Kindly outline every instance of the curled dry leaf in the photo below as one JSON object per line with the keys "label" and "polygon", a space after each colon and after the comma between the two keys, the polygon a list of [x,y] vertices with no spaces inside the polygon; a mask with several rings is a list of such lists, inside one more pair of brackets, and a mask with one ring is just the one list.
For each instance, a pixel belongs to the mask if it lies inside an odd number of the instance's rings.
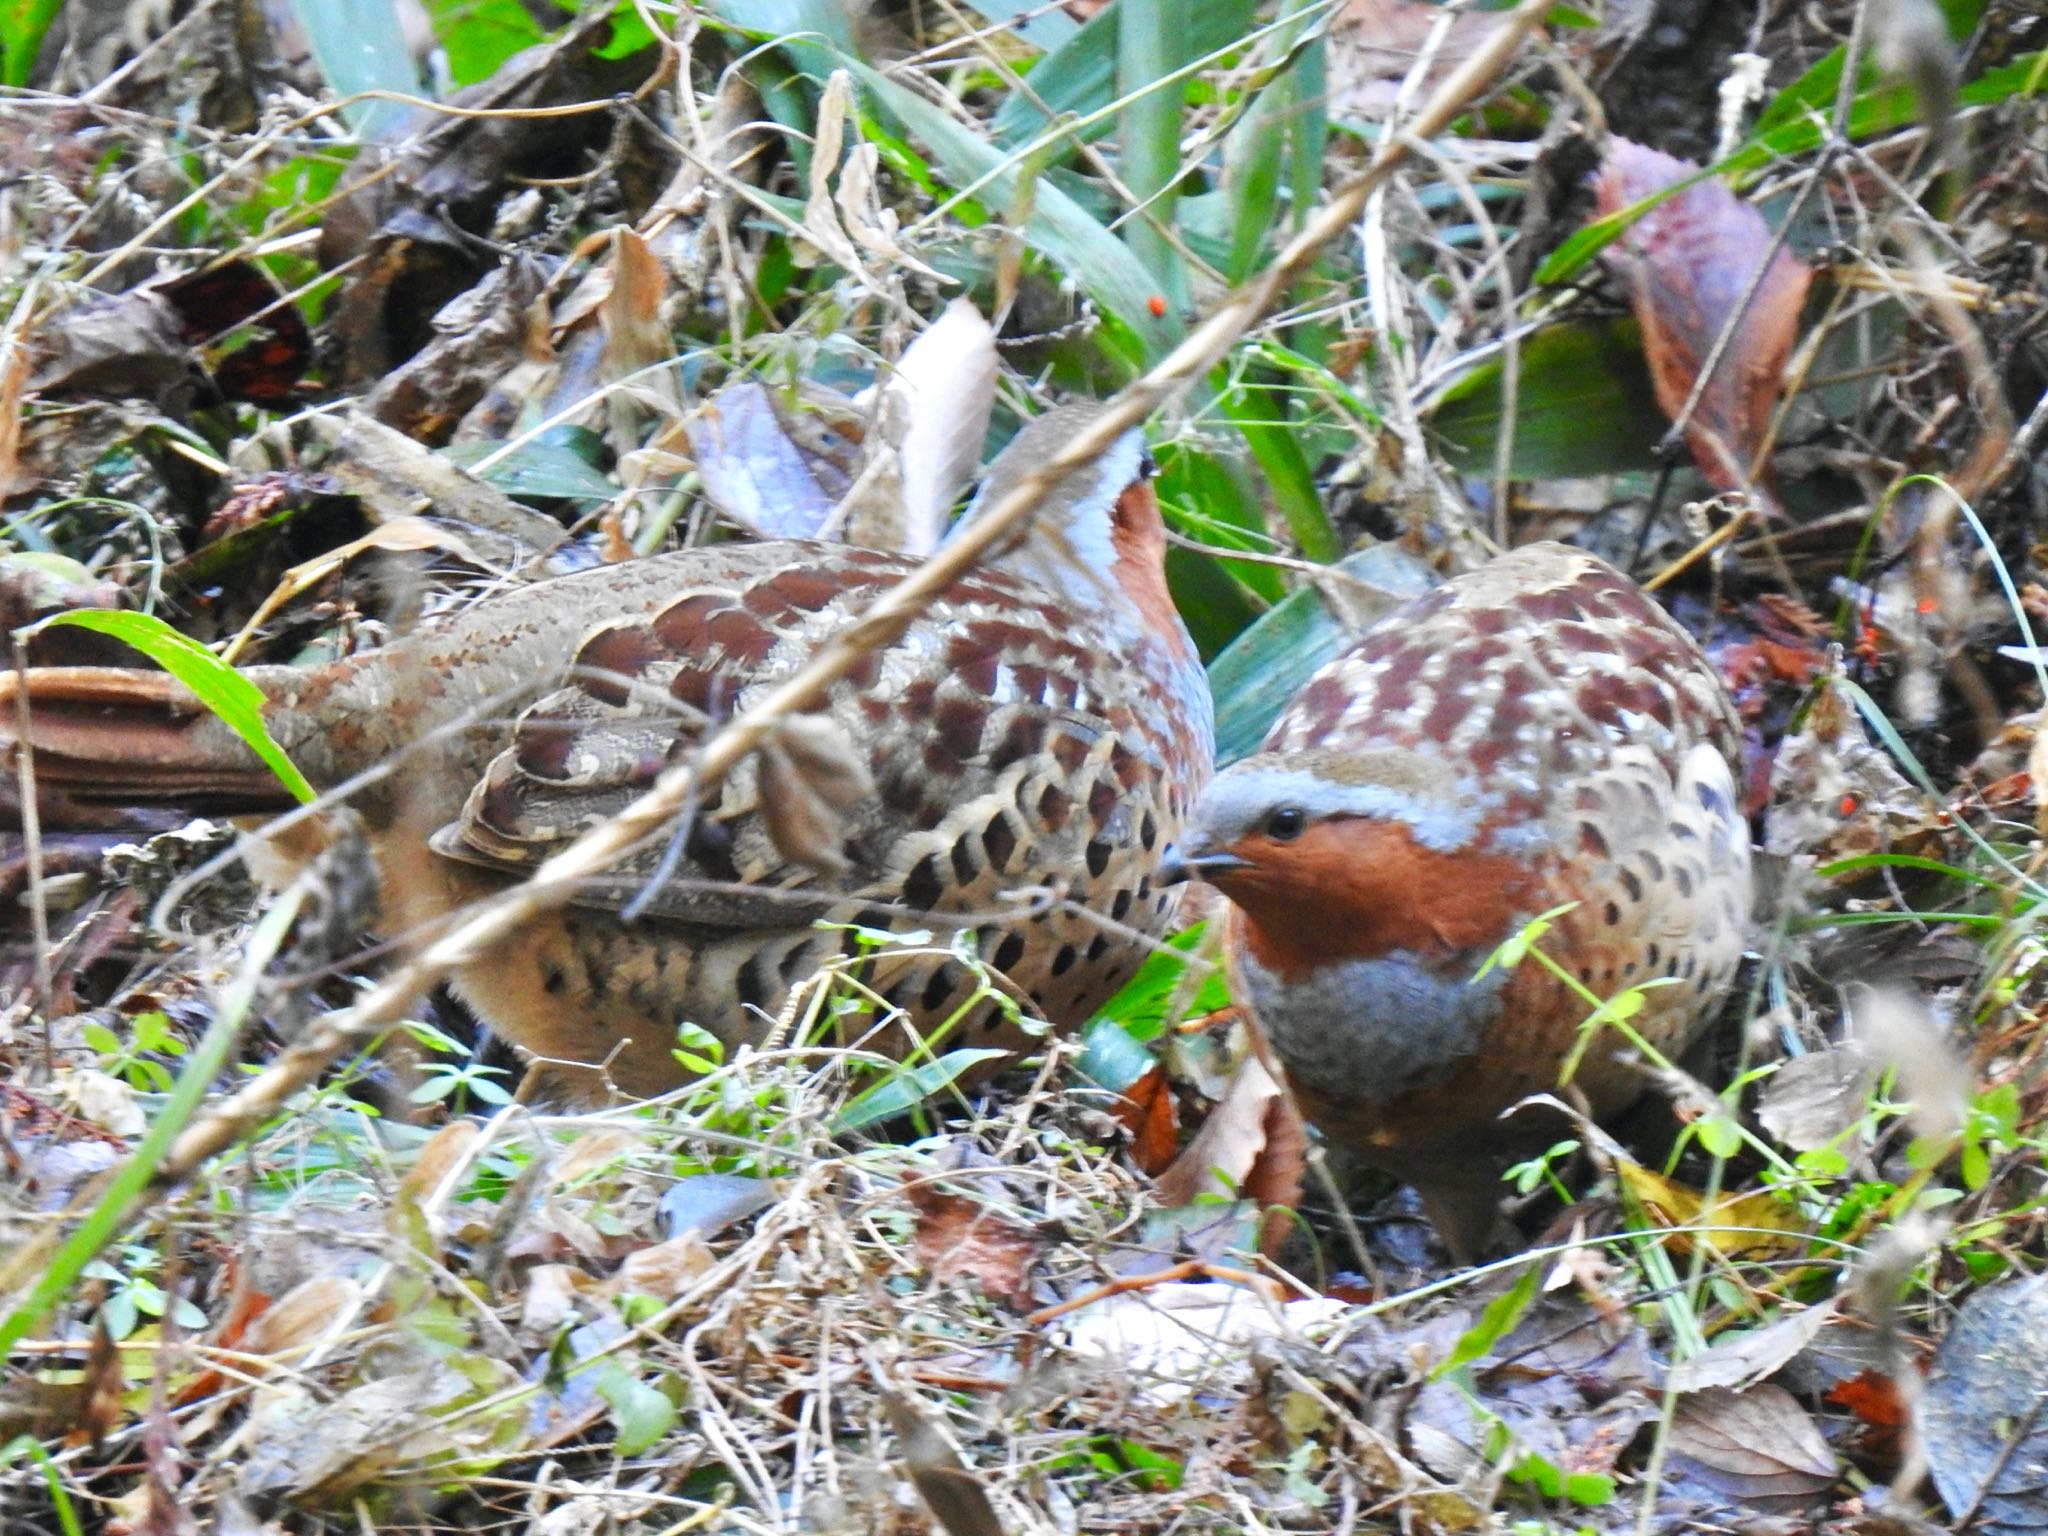
{"label": "curled dry leaf", "polygon": [[355,1280],[342,1276],[325,1275],[308,1278],[274,1302],[249,1328],[241,1347],[250,1355],[279,1360],[323,1334],[336,1317],[354,1311],[362,1300],[362,1289]]}
{"label": "curled dry leaf", "polygon": [[1669,1384],[1682,1393],[1714,1388],[1744,1389],[1769,1377],[1800,1354],[1839,1313],[1835,1300],[1794,1311],[1762,1327],[1719,1340],[1703,1352],[1674,1365],[1669,1374]]}
{"label": "curled dry leaf", "polygon": [[694,1231],[638,1250],[626,1257],[607,1288],[612,1295],[638,1294],[652,1296],[664,1304],[682,1293],[690,1283],[714,1267],[715,1257],[705,1239]]}
{"label": "curled dry leaf", "polygon": [[1178,1160],[1157,1177],[1156,1191],[1162,1205],[1189,1206],[1204,1192],[1251,1198],[1266,1206],[1295,1206],[1299,1201],[1307,1147],[1306,1134],[1288,1099],[1258,1056],[1246,1058],[1225,1094]]}
{"label": "curled dry leaf", "polygon": [[1336,1321],[1351,1309],[1348,1303],[1323,1297],[1275,1302],[1244,1286],[1207,1282],[1168,1282],[1106,1296],[1061,1319],[1066,1347],[1077,1355],[1110,1361],[1141,1386],[1143,1399],[1154,1404],[1185,1401],[1222,1370],[1233,1368],[1253,1339],[1298,1337],[1302,1329]]}
{"label": "curled dry leaf", "polygon": [[723,516],[751,531],[768,538],[808,538],[819,533],[850,479],[837,466],[804,452],[793,439],[768,390],[753,380],[741,380],[724,389],[688,422],[685,428],[707,497]]}
{"label": "curled dry leaf", "polygon": [[906,349],[881,390],[877,404],[880,430],[871,441],[872,453],[895,452],[897,474],[876,478],[893,481],[894,495],[870,497],[848,515],[847,542],[924,557],[937,547],[953,504],[977,468],[994,401],[997,361],[994,332],[980,312],[966,299],[956,299]]}
{"label": "curled dry leaf", "polygon": [[936,1422],[906,1396],[884,1385],[877,1392],[885,1415],[898,1438],[905,1466],[917,1491],[948,1536],[1004,1536],[1005,1528],[992,1506],[981,1478],[962,1460]]}
{"label": "curled dry leaf", "polygon": [[[1607,250],[1607,260],[1623,279],[1639,323],[1660,409],[1677,421],[1725,330],[1733,332],[1685,425],[1686,440],[1700,469],[1717,489],[1754,494],[1770,512],[1777,504],[1758,474],[1810,276],[1809,269],[1773,240],[1760,215],[1717,180],[1708,179],[1675,194],[1638,219]],[[1599,212],[1610,216],[1698,171],[1693,164],[1616,137],[1595,184]]]}
{"label": "curled dry leaf", "polygon": [[1782,1062],[1766,1084],[1756,1109],[1759,1122],[1781,1145],[1795,1152],[1811,1151],[1833,1142],[1862,1118],[1878,1067],[1860,1041],[1837,1044]]}
{"label": "curled dry leaf", "polygon": [[1178,1114],[1171,1084],[1163,1067],[1156,1065],[1122,1090],[1111,1111],[1131,1137],[1131,1158],[1142,1171],[1157,1177],[1172,1163],[1178,1142]]}
{"label": "curled dry leaf", "polygon": [[844,850],[844,812],[874,791],[869,769],[843,726],[823,715],[785,717],[758,750],[760,814],[775,848],[787,858],[827,874],[839,874],[850,866]]}
{"label": "curled dry leaf", "polygon": [[663,306],[668,290],[668,275],[647,241],[632,229],[613,230],[611,254],[612,282],[600,308],[603,331],[602,372],[610,388],[606,397],[613,444],[622,453],[640,446],[639,418],[644,409],[670,421],[681,420],[683,408],[674,370],[655,366],[674,356],[674,345],[663,319]]}
{"label": "curled dry leaf", "polygon": [[453,1120],[435,1132],[421,1149],[414,1164],[401,1181],[400,1187],[412,1199],[422,1201],[432,1198],[441,1185],[456,1168],[466,1162],[481,1133],[481,1128],[475,1120]]}
{"label": "curled dry leaf", "polygon": [[1499,25],[1501,17],[1474,9],[1450,14],[1445,8],[1418,0],[1347,0],[1330,22],[1328,37],[1329,106],[1333,115],[1371,121],[1382,121],[1401,99],[1402,87],[1435,35],[1436,42],[1422,86],[1424,92],[1471,57]]}

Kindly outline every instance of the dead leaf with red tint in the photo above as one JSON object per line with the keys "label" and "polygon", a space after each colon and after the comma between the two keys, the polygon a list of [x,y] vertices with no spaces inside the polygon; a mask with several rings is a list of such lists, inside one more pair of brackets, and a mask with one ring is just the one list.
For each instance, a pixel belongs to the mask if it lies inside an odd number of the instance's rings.
{"label": "dead leaf with red tint", "polygon": [[1864,1454],[1889,1461],[1897,1459],[1901,1451],[1900,1437],[1909,1417],[1909,1409],[1893,1377],[1873,1369],[1867,1369],[1839,1383],[1825,1394],[1825,1401],[1848,1411],[1868,1429],[1859,1442]]}
{"label": "dead leaf with red tint", "polygon": [[226,500],[202,525],[200,543],[210,543],[257,526],[299,505],[310,495],[313,489],[308,477],[292,471],[279,471],[237,485]]}
{"label": "dead leaf with red tint", "polygon": [[[1157,1177],[1156,1190],[1161,1203],[1170,1207],[1191,1205],[1205,1192],[1252,1200],[1262,1207],[1291,1209],[1300,1203],[1308,1142],[1305,1128],[1289,1100],[1262,1062],[1256,1057],[1247,1057],[1225,1094],[1180,1157]],[[1267,1222],[1262,1249],[1277,1241],[1285,1219]]]}
{"label": "dead leaf with red tint", "polygon": [[201,352],[246,326],[255,334],[209,362],[209,371],[218,390],[227,398],[272,405],[293,401],[312,354],[311,335],[303,317],[266,271],[251,261],[238,259],[166,281],[159,287],[177,320],[182,341]]}
{"label": "dead leaf with red tint", "polygon": [[1178,1148],[1178,1121],[1176,1104],[1164,1069],[1156,1065],[1124,1089],[1112,1106],[1112,1112],[1131,1137],[1131,1155],[1138,1168],[1149,1176],[1158,1177],[1172,1162]]}
{"label": "dead leaf with red tint", "polygon": [[916,1253],[937,1282],[965,1276],[976,1280],[985,1295],[1027,1310],[1034,1303],[1027,1276],[1049,1245],[1037,1230],[1007,1218],[983,1203],[921,1184],[907,1185],[906,1194],[918,1213],[915,1233]]}
{"label": "dead leaf with red tint", "polygon": [[[1812,274],[1773,238],[1762,217],[1718,180],[1707,179],[1671,196],[1638,219],[1607,248],[1606,257],[1629,291],[1661,409],[1675,421],[1684,409],[1725,330],[1733,331],[1685,426],[1686,441],[1702,472],[1717,489],[1751,494],[1771,513],[1779,508],[1758,464],[1770,439],[1770,422],[1782,391],[1782,375]],[[1594,187],[1601,216],[1613,215],[1698,171],[1693,164],[1616,137]]]}

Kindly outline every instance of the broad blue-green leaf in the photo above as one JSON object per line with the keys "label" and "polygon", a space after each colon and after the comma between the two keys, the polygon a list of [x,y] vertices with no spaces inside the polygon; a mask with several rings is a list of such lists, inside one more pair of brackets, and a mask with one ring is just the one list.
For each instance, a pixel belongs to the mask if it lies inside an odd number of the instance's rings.
{"label": "broad blue-green leaf", "polygon": [[[997,110],[991,126],[996,143],[1013,150],[1034,143],[1061,117],[1098,115],[1115,99],[1120,7],[1112,5],[1102,9],[1064,43],[1041,59],[1029,72],[1030,93],[1012,93]],[[1229,48],[1253,29],[1253,7],[1248,0],[1204,0],[1179,6],[1187,41],[1183,56],[1193,59]],[[1115,125],[1109,116],[1098,116],[1078,133],[1088,141],[1106,135]]]}
{"label": "broad blue-green leaf", "polygon": [[[504,493],[519,500],[579,499],[605,502],[617,495],[621,487],[592,463],[590,448],[603,441],[585,427],[564,428],[523,444],[485,470],[480,478]],[[482,440],[451,445],[440,452],[465,470],[503,448],[503,442]]]}
{"label": "broad blue-green leaf", "polygon": [[[1278,714],[1311,675],[1351,643],[1359,630],[1331,610],[1319,590],[1306,583],[1256,621],[1210,664],[1209,677],[1217,709],[1217,756],[1219,768],[1255,752]],[[1387,544],[1357,552],[1333,568],[1385,593],[1385,610],[1428,590],[1438,579],[1425,563]],[[1352,616],[1367,624],[1379,614],[1369,611]],[[1361,606],[1373,600],[1368,590],[1357,593]]]}
{"label": "broad blue-green leaf", "polygon": [[985,1048],[963,1048],[946,1052],[936,1059],[898,1067],[875,1086],[853,1097],[833,1119],[835,1132],[851,1131],[906,1113],[945,1089],[975,1066],[1011,1055],[1007,1051]]}
{"label": "broad blue-green leaf", "polygon": [[936,161],[958,184],[978,184],[980,201],[1008,213],[1023,201],[1022,230],[1026,241],[1087,291],[1100,305],[1143,341],[1148,359],[1160,357],[1179,329],[1177,320],[1150,313],[1158,285],[1122,242],[1047,178],[1039,176],[1025,198],[1021,164],[936,107],[863,64],[847,59],[845,65],[870,93],[876,108],[895,118],[930,151]]}
{"label": "broad blue-green leaf", "polygon": [[976,199],[1003,214],[1019,217],[1025,240],[1058,270],[1071,276],[1102,308],[1142,342],[1147,360],[1158,358],[1177,333],[1177,326],[1150,314],[1150,301],[1158,287],[1119,239],[1057,187],[1035,174],[1026,182],[1024,164],[927,101],[860,61],[844,9],[822,0],[709,0],[707,8],[719,19],[754,36],[774,40],[794,67],[819,84],[836,68],[845,68],[864,87],[871,108],[893,119],[922,144],[957,187],[974,186]]}
{"label": "broad blue-green leaf", "polygon": [[[408,97],[422,94],[418,69],[406,45],[393,0],[290,0],[290,8],[305,34],[322,76],[336,93],[344,98],[368,91],[382,91]],[[401,102],[380,99],[356,102],[342,109],[345,120],[366,138],[376,138],[405,120],[414,109]]]}

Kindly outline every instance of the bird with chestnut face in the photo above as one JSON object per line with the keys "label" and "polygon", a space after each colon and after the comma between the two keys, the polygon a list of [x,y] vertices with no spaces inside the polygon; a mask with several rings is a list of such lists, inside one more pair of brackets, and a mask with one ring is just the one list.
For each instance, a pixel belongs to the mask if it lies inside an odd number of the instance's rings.
{"label": "bird with chestnut face", "polygon": [[[1555,1138],[1557,1122],[1514,1105],[1555,1089],[1591,1010],[1583,994],[1540,963],[1490,964],[1502,946],[1560,907],[1540,944],[1585,989],[1602,998],[1648,983],[1631,1026],[1666,1055],[1681,1053],[1717,1012],[1744,951],[1752,894],[1747,828],[1738,806],[1740,727],[1724,686],[1691,637],[1633,582],[1593,554],[1542,543],[1501,556],[1394,611],[1316,673],[1287,705],[1256,754],[1219,774],[1195,808],[1167,874],[1207,881],[1228,897],[1224,948],[1235,991],[1269,1041],[1306,1116],[1329,1138],[1416,1189],[1452,1254],[1469,1261],[1499,1235],[1500,1175],[1509,1161]],[[1644,1068],[1619,1032],[1595,1035],[1571,1079],[1598,1117],[1623,1110],[1645,1086]]]}

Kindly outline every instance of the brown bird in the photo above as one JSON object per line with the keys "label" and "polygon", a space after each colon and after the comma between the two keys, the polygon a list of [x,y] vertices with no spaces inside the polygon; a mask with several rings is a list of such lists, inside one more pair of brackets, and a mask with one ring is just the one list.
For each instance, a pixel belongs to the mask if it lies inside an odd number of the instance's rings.
{"label": "brown bird", "polygon": [[[1591,1008],[1536,960],[1480,971],[1531,919],[1569,902],[1540,945],[1600,998],[1657,979],[1631,1023],[1666,1054],[1683,1050],[1713,1013],[1741,959],[1751,900],[1747,831],[1737,803],[1739,727],[1725,688],[1692,639],[1634,583],[1594,555],[1544,543],[1503,556],[1401,607],[1317,672],[1283,711],[1257,754],[1220,773],[1194,811],[1168,875],[1202,877],[1227,895],[1226,955],[1238,993],[1267,1035],[1309,1120],[1416,1190],[1453,1253],[1467,1260],[1487,1246],[1498,1221],[1499,1174],[1510,1155],[1557,1126],[1500,1114],[1526,1096],[1553,1090]],[[1600,1116],[1627,1106],[1644,1082],[1619,1034],[1597,1035],[1573,1079]]]}
{"label": "brown bird", "polygon": [[[637,853],[577,900],[459,970],[453,984],[480,1016],[526,1051],[556,1061],[602,1064],[618,1088],[644,1095],[676,1084],[675,1030],[687,1020],[730,1042],[760,1038],[793,986],[860,943],[838,924],[970,931],[982,958],[1013,982],[1032,1013],[1063,1027],[1083,1021],[1143,959],[1130,934],[1159,934],[1171,921],[1179,892],[1157,882],[1158,861],[1211,772],[1213,723],[1205,675],[1165,587],[1165,535],[1139,433],[1064,480],[1021,533],[925,613],[896,644],[866,656],[779,756],[753,757],[708,794],[683,834]],[[559,577],[472,603],[387,647],[320,668],[250,667],[272,733],[316,787],[330,789],[379,764],[394,770],[350,794],[382,873],[382,930],[396,937],[422,932],[526,870],[637,795],[723,716],[747,707],[915,566],[910,558],[840,545],[786,541],[701,547]],[[72,801],[165,800],[227,809],[277,806],[279,788],[239,739],[162,673],[54,667],[0,679],[0,742],[13,745],[15,688],[27,689],[37,782]],[[955,960],[898,957],[870,979],[921,1026],[943,1022],[970,999],[978,978]],[[988,472],[981,506],[1052,455],[1093,408],[1075,405],[1029,424]],[[822,827],[829,846],[791,850],[790,805],[822,771],[842,814]],[[973,1043],[984,1043],[1002,1011],[983,1006]],[[1008,894],[1037,886],[1053,893],[1036,903]]]}

